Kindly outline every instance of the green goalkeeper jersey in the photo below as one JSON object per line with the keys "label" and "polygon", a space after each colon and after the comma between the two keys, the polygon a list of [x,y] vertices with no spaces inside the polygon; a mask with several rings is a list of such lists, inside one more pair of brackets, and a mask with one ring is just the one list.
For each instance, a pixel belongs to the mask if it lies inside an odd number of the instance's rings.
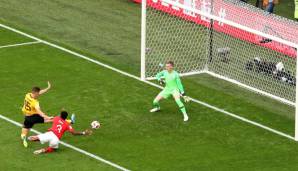
{"label": "green goalkeeper jersey", "polygon": [[167,70],[164,70],[160,72],[156,75],[157,80],[160,81],[162,79],[166,80],[165,81],[165,90],[169,91],[178,90],[182,94],[184,93],[184,89],[179,76],[178,72],[174,71],[173,70],[170,74]]}

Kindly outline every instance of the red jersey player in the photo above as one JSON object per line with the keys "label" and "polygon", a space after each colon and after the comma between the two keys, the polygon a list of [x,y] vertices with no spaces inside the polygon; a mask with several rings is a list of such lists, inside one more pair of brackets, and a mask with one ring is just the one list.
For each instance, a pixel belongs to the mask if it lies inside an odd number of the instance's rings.
{"label": "red jersey player", "polygon": [[34,154],[48,153],[52,152],[57,149],[58,149],[59,141],[65,132],[68,131],[74,135],[91,135],[92,131],[87,129],[87,130],[80,132],[75,131],[72,127],[66,120],[68,114],[66,111],[62,111],[59,116],[54,117],[53,121],[52,126],[48,131],[48,132],[41,134],[28,137],[29,141],[40,141],[41,144],[48,143],[49,143],[49,147],[34,151]]}

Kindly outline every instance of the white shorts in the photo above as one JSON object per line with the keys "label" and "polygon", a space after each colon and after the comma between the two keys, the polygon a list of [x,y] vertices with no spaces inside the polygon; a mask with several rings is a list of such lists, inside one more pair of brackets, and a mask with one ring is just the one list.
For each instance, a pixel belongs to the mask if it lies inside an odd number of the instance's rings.
{"label": "white shorts", "polygon": [[41,144],[48,143],[49,141],[49,147],[57,149],[59,144],[59,140],[57,136],[51,131],[41,134],[39,134],[38,137],[40,141]]}

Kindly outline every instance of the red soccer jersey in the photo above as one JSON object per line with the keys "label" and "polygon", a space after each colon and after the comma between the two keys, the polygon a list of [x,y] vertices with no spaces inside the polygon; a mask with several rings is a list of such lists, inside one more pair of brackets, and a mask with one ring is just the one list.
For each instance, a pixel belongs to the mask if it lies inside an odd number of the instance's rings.
{"label": "red soccer jersey", "polygon": [[59,138],[57,139],[61,139],[61,138],[63,135],[65,131],[70,131],[70,132],[74,131],[70,124],[61,118],[62,117],[57,116],[55,118],[54,116],[52,127],[48,130],[51,131]]}

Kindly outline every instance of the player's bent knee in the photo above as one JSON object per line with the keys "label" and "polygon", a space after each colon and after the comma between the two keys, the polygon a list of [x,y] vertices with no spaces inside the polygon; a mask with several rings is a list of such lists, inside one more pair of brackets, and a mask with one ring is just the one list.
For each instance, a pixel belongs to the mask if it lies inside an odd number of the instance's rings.
{"label": "player's bent knee", "polygon": [[51,140],[51,142],[49,144],[50,147],[56,149],[59,147],[59,140]]}
{"label": "player's bent knee", "polygon": [[153,103],[158,103],[162,98],[162,96],[158,96],[154,99]]}
{"label": "player's bent knee", "polygon": [[176,91],[175,90],[172,94],[172,96],[173,96],[175,100],[180,99],[180,93]]}
{"label": "player's bent knee", "polygon": [[159,101],[163,99],[164,97],[160,94],[158,94],[155,99],[155,100]]}
{"label": "player's bent knee", "polygon": [[176,101],[180,100],[180,96],[175,97],[174,95],[175,102]]}

